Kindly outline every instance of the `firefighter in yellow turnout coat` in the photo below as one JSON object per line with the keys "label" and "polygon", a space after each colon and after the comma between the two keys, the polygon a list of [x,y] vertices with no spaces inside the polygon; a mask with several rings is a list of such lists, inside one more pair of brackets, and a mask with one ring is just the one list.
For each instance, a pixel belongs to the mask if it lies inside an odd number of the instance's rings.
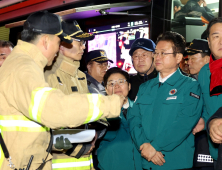
{"label": "firefighter in yellow turnout coat", "polygon": [[[0,124],[1,134],[14,164],[15,168],[26,168],[31,155],[34,155],[30,170],[35,170],[46,160],[43,170],[51,170],[52,166],[51,161],[52,157],[46,150],[49,144],[50,138],[49,128],[57,129],[63,127],[75,127],[106,117],[115,117],[119,116],[121,106],[123,99],[115,95],[108,97],[98,95],[84,94],[77,94],[65,95],[61,90],[52,88],[45,81],[43,70],[45,66],[51,64],[59,48],[60,41],[59,37],[64,40],[72,40],[63,33],[59,17],[46,11],[41,12],[37,12],[29,16],[24,25],[24,29],[21,34],[22,40],[18,41],[17,45],[12,52],[7,58],[0,69]],[[10,170],[9,163],[5,158],[1,147],[0,162],[0,170]]]}
{"label": "firefighter in yellow turnout coat", "polygon": [[[59,54],[52,68],[45,71],[45,78],[51,87],[57,88],[62,90],[65,94],[80,93],[89,93],[85,74],[78,69],[80,65],[80,61],[82,57],[85,46],[85,41],[93,39],[94,35],[83,32],[76,21],[70,22],[64,22],[63,20],[62,25],[64,32],[72,37],[73,41],[71,45],[65,42],[61,42]],[[68,168],[71,170],[88,170],[93,169],[93,163],[91,154],[87,154],[82,156],[83,152],[86,153],[91,149],[91,145],[87,144],[74,144],[73,148],[66,153],[65,149],[63,153],[53,152],[53,158],[52,163],[53,170],[64,170]]]}

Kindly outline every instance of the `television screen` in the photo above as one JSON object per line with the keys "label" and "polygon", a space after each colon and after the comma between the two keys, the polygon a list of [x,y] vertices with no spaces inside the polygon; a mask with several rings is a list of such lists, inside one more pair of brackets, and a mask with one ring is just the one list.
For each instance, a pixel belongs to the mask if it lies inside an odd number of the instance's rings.
{"label": "television screen", "polygon": [[114,25],[108,25],[100,27],[91,28],[87,31],[90,33],[94,33],[95,35],[95,39],[90,41],[88,41],[88,52],[93,50],[102,49],[106,51],[107,57],[113,61],[113,64],[111,64],[111,67],[116,67],[116,66],[126,71],[130,74],[132,74],[136,73],[136,71],[133,67],[131,56],[129,55],[129,51],[131,46],[135,39],[140,38],[149,38],[149,30],[148,21],[146,20],[138,20],[140,21],[135,21],[122,23]]}

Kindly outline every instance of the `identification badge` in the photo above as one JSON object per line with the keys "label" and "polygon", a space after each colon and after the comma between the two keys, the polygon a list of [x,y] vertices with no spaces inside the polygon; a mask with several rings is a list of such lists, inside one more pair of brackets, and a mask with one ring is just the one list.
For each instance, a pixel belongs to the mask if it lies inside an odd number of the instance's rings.
{"label": "identification badge", "polygon": [[173,97],[169,97],[165,100],[173,100],[177,99],[177,96],[171,96]]}
{"label": "identification badge", "polygon": [[195,98],[200,99],[200,96],[195,94],[191,92],[190,91],[190,96],[191,96]]}

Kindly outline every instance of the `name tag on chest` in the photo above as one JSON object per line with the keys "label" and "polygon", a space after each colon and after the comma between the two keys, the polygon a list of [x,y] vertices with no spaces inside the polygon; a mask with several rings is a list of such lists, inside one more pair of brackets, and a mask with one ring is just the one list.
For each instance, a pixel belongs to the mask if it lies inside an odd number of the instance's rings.
{"label": "name tag on chest", "polygon": [[169,97],[165,100],[173,100],[177,99],[177,96],[172,96],[170,97]]}

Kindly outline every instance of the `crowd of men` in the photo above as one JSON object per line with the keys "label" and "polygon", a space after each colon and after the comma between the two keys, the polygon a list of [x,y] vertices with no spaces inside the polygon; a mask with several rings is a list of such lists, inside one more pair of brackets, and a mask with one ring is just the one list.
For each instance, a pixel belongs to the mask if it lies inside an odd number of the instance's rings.
{"label": "crowd of men", "polygon": [[[86,54],[85,60],[87,71],[83,72],[78,69],[84,52],[86,42],[94,38],[94,34],[84,33],[76,21],[61,21],[59,17],[46,11],[42,11],[31,14],[24,24],[24,28],[21,34],[21,38],[15,47],[9,41],[0,41],[0,126],[2,139],[0,138],[1,147],[0,164],[0,169],[30,169],[61,170],[66,169],[75,170],[101,169],[98,166],[97,153],[100,143],[106,133],[109,122],[106,118],[115,118],[119,116],[126,98],[122,95],[111,94],[107,96],[103,78],[109,68],[109,63],[114,61],[108,59],[105,50],[95,50]],[[222,62],[222,18],[215,18],[209,24],[206,31],[208,40],[200,39],[194,39],[186,49],[185,40],[179,33],[167,32],[160,35],[155,43],[150,39],[140,38],[134,41],[129,52],[135,69],[138,73],[130,77],[129,81],[131,89],[128,96],[130,100],[134,101],[134,106],[128,111],[127,116],[132,141],[140,154],[141,160],[141,170],[178,169],[183,170],[196,169],[207,170],[220,169],[222,165],[222,154],[218,156],[218,148],[222,142],[222,105],[220,101],[222,90],[221,72]],[[64,130],[72,130],[76,133],[83,132],[87,129],[95,129],[94,138],[90,141],[81,141],[73,144],[68,138],[61,136],[54,141],[51,128],[55,131]],[[131,169],[137,169],[136,165]],[[184,63],[188,66],[183,67]]]}

